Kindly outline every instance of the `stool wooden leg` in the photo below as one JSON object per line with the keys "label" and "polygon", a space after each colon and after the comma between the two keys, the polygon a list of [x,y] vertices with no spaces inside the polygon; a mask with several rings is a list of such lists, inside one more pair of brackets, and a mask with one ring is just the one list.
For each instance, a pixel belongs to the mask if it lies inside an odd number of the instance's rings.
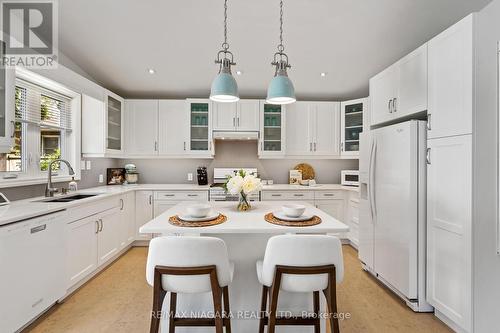
{"label": "stool wooden leg", "polygon": [[223,288],[223,299],[225,316],[226,318],[224,319],[225,323],[226,333],[231,333],[231,325],[230,316],[231,318],[230,308],[229,295],[228,286],[227,286]]}
{"label": "stool wooden leg", "polygon": [[150,333],[155,333],[159,332],[160,321],[162,314],[162,306],[166,293],[163,289],[161,282],[161,274],[155,269],[154,284],[153,304],[151,316]]}
{"label": "stool wooden leg", "polygon": [[314,312],[316,316],[317,323],[315,323],[314,328],[314,333],[320,333],[320,321],[319,317],[320,313],[320,306],[319,291],[315,291],[314,293],[313,291],[313,306]]}
{"label": "stool wooden leg", "polygon": [[268,293],[269,288],[267,286],[263,286],[262,290],[261,303],[261,309],[259,325],[259,333],[264,333],[264,331],[266,316],[267,303]]}
{"label": "stool wooden leg", "polygon": [[335,269],[333,269],[333,273],[329,273],[329,279],[328,288],[323,291],[324,292],[327,303],[329,314],[331,315],[329,319],[330,327],[332,333],[338,333],[340,332],[339,328],[339,324],[337,311],[336,292],[336,288]]}
{"label": "stool wooden leg", "polygon": [[215,269],[211,271],[210,276],[212,292],[214,307],[215,325],[216,329],[216,333],[223,333],[222,306],[222,295],[221,288],[218,281],[217,276]]}
{"label": "stool wooden leg", "polygon": [[170,302],[169,321],[169,333],[175,333],[175,323],[174,321],[176,313],[176,306],[177,294],[171,292],[170,295]]}
{"label": "stool wooden leg", "polygon": [[268,325],[268,333],[274,333],[275,331],[277,311],[278,300],[281,283],[282,274],[281,270],[277,267],[274,278],[272,287],[271,288],[271,292],[269,312]]}

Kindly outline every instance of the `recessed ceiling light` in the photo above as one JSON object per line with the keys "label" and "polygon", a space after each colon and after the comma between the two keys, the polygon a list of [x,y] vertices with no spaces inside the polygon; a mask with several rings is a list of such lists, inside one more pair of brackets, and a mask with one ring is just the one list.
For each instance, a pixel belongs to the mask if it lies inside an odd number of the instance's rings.
{"label": "recessed ceiling light", "polygon": [[243,73],[243,72],[239,70],[237,71],[236,72],[237,75],[242,75]]}
{"label": "recessed ceiling light", "polygon": [[147,70],[149,74],[155,74],[156,73],[155,69],[151,68],[150,68]]}
{"label": "recessed ceiling light", "polygon": [[326,77],[327,75],[327,73],[325,72],[321,72],[320,75],[322,77]]}

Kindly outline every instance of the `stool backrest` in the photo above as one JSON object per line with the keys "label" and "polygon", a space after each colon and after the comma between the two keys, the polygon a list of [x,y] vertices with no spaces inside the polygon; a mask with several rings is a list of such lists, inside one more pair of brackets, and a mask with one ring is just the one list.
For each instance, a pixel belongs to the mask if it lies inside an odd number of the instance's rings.
{"label": "stool backrest", "polygon": [[[146,275],[147,282],[153,286],[154,284],[154,272],[156,266],[163,266],[180,268],[210,266],[215,265],[217,273],[219,285],[222,287],[228,286],[231,281],[231,273],[228,255],[227,248],[223,240],[211,237],[170,236],[153,238],[150,242],[147,262]],[[162,275],[162,285],[164,290],[173,292],[186,293],[190,293],[207,292],[211,290],[210,279],[208,274],[204,275],[185,275],[181,276],[167,275]]]}
{"label": "stool backrest", "polygon": [[[334,265],[336,273],[336,282],[339,283],[343,280],[344,270],[341,242],[337,237],[324,235],[281,235],[270,238],[268,242],[263,262],[262,278],[265,285],[270,285],[273,283],[276,266],[287,266],[310,267],[328,265]],[[328,274],[306,275],[296,275],[286,274],[282,276],[281,289],[289,291],[300,292],[307,292],[323,290],[328,286]]]}

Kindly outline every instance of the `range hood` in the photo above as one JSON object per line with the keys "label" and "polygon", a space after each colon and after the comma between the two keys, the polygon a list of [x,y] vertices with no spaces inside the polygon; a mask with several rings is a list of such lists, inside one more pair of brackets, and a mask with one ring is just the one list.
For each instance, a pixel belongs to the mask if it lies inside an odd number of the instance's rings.
{"label": "range hood", "polygon": [[257,141],[259,138],[259,132],[253,131],[244,132],[242,131],[214,131],[213,134],[213,140],[217,140],[240,141]]}

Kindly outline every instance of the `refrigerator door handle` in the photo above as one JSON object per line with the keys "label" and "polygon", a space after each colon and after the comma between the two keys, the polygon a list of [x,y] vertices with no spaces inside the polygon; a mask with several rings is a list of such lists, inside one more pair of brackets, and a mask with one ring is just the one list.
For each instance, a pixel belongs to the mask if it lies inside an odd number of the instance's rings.
{"label": "refrigerator door handle", "polygon": [[368,194],[369,200],[370,212],[372,219],[372,223],[374,223],[375,215],[375,209],[374,204],[375,206],[374,195],[374,165],[375,151],[376,145],[375,147],[375,143],[372,139],[371,145],[369,163],[369,183]]}

